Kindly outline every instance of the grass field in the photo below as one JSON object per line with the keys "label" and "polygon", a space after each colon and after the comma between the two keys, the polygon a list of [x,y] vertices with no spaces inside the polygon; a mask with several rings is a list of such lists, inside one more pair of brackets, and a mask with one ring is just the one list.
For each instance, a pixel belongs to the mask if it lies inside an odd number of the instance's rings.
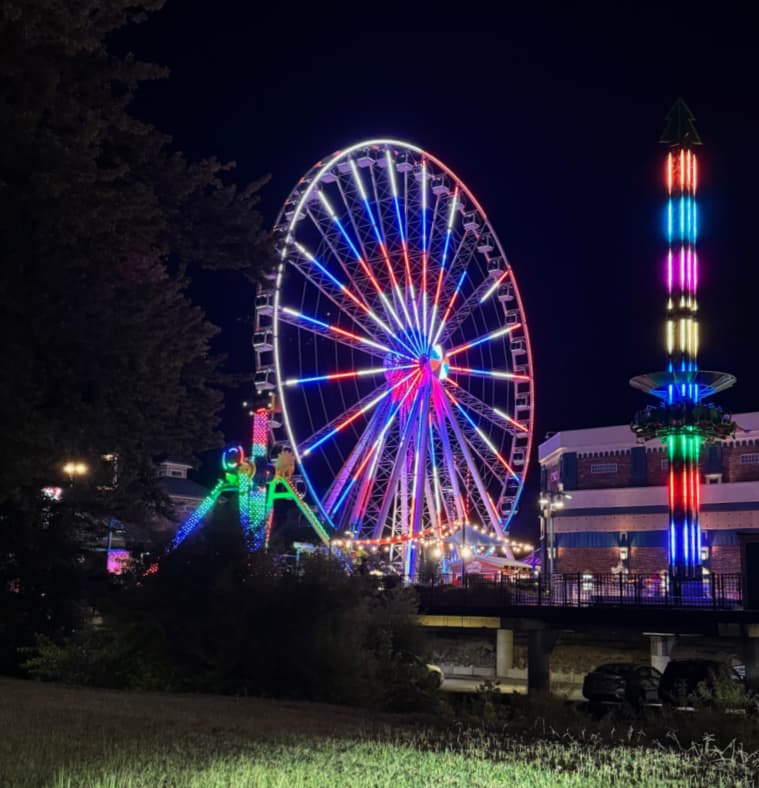
{"label": "grass field", "polygon": [[609,746],[594,740],[552,738],[532,740],[462,728],[435,729],[426,718],[384,715],[324,705],[210,696],[143,694],[69,688],[0,678],[0,784],[11,786],[224,786],[362,786],[493,786],[511,783],[519,786],[754,785],[755,758],[702,747],[683,752],[638,746],[632,729],[620,736],[628,745]]}

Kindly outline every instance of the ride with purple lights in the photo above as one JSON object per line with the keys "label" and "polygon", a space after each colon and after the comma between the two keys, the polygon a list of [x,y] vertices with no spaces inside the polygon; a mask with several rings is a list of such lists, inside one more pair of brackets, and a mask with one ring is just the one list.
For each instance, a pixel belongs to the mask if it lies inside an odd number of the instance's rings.
{"label": "ride with purple lights", "polygon": [[425,544],[444,557],[444,537],[471,524],[503,541],[521,494],[532,439],[533,405],[532,365],[529,338],[516,281],[493,228],[471,192],[445,165],[415,146],[392,140],[371,140],[339,152],[307,173],[286,201],[275,228],[280,260],[271,292],[261,291],[257,304],[259,314],[271,315],[271,327],[258,325],[258,391],[277,389],[283,426],[273,426],[275,442],[292,450],[306,486],[327,529],[373,551],[385,550],[387,563],[406,575],[415,575]]}
{"label": "ride with purple lights", "polygon": [[637,413],[631,427],[641,442],[657,438],[666,443],[668,452],[669,568],[672,576],[689,579],[701,576],[702,532],[700,522],[701,485],[700,461],[702,445],[734,436],[736,426],[731,417],[718,406],[702,404],[707,398],[733,385],[736,379],[728,373],[700,370],[698,363],[699,338],[698,303],[699,262],[696,249],[698,222],[696,195],[698,167],[695,147],[702,145],[692,114],[683,99],[678,99],[668,114],[665,128],[660,140],[668,148],[665,165],[665,177],[667,192],[667,254],[666,258],[667,308],[666,332],[667,370],[634,377],[630,382],[632,386],[658,398],[660,403]]}

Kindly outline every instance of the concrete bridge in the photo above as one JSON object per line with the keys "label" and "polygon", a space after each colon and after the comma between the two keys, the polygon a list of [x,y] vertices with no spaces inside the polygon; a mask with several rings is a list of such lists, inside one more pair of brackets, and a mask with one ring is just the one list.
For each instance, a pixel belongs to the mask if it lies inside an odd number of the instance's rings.
{"label": "concrete bridge", "polygon": [[506,578],[464,578],[463,583],[417,582],[415,586],[419,601],[419,623],[441,633],[464,629],[496,633],[496,676],[506,676],[513,666],[514,632],[525,633],[527,641],[527,680],[529,692],[544,692],[550,690],[550,656],[561,631],[630,630],[649,637],[652,666],[663,670],[679,637],[696,635],[740,641],[745,665],[748,686],[759,690],[759,609],[747,609],[743,606],[741,575],[710,575],[705,580],[689,581],[662,580],[659,585],[652,585],[650,576],[556,575],[548,589],[537,581]]}

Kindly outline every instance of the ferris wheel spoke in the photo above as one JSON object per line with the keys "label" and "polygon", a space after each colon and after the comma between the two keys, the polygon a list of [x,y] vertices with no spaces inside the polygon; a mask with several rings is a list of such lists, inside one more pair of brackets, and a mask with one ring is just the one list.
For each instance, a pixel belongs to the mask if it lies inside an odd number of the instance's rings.
{"label": "ferris wheel spoke", "polygon": [[445,277],[447,261],[451,240],[453,233],[453,227],[458,198],[458,190],[456,187],[449,208],[447,226],[443,246],[433,302],[433,323],[435,305],[440,303],[443,281]]}
{"label": "ferris wheel spoke", "polygon": [[[382,489],[383,480],[380,476],[380,461],[387,446],[391,428],[401,410],[405,407],[413,388],[409,387],[396,404],[375,442],[372,446],[367,457],[372,457],[368,470],[365,474],[351,521],[354,523],[359,506],[364,516],[368,516],[368,511],[371,491],[374,486]],[[376,523],[380,524],[379,517]]]}
{"label": "ferris wheel spoke", "polygon": [[[418,401],[412,403],[405,425],[401,428],[401,437],[388,480],[383,493],[374,531],[373,538],[379,538],[386,523],[390,511],[390,507],[396,495],[399,482],[403,485],[405,478],[405,467],[407,460],[407,455],[413,436],[414,415],[419,405]],[[403,506],[407,505],[407,499]]]}
{"label": "ferris wheel spoke", "polygon": [[390,150],[386,148],[386,170],[391,189],[393,205],[404,263],[404,268],[406,283],[406,297],[403,301],[410,300],[414,314],[414,323],[417,334],[421,339],[422,331],[416,301],[415,289],[411,269],[407,239],[407,229],[404,224],[401,214],[395,164],[392,158]]}
{"label": "ferris wheel spoke", "polygon": [[[481,476],[487,471],[488,483],[503,476],[503,472],[493,465],[489,457],[491,453],[485,443],[480,439],[476,433],[470,432],[466,433],[466,426],[459,423],[462,429],[469,442],[470,449],[475,457],[481,462],[480,469]],[[459,470],[460,477],[465,488],[468,488],[468,481],[465,477],[463,471]]]}
{"label": "ferris wheel spoke", "polygon": [[526,375],[497,370],[489,370],[455,366],[451,365],[449,368],[449,374],[457,375],[455,374],[466,375],[476,377],[494,378],[498,379],[520,381],[530,381],[530,377]]}
{"label": "ferris wheel spoke", "polygon": [[447,270],[446,276],[443,282],[443,296],[447,298],[452,291],[453,285],[457,280],[462,270],[468,270],[477,246],[478,236],[475,232],[465,229],[458,242],[455,253]]}
{"label": "ferris wheel spoke", "polygon": [[395,352],[388,346],[346,330],[341,327],[330,324],[287,306],[279,308],[278,319],[282,322],[305,330],[317,335],[327,337],[332,341],[360,350],[368,355],[385,360],[387,355]]}
{"label": "ferris wheel spoke", "polygon": [[424,493],[430,520],[429,531],[439,539],[441,534],[441,516],[438,507],[438,503],[436,499],[433,487],[428,476],[425,476],[424,485]]}
{"label": "ferris wheel spoke", "polygon": [[433,304],[431,315],[429,335],[432,336],[431,345],[433,347],[438,344],[439,339],[448,318],[460,292],[468,273],[466,268],[461,273],[458,283],[452,294],[440,323],[433,336],[435,318],[438,311],[438,305]]}
{"label": "ferris wheel spoke", "polygon": [[[424,499],[423,495],[428,443],[428,422],[430,398],[429,383],[420,393],[420,404],[414,455],[413,483],[410,535],[416,538],[421,532],[422,518],[424,506]],[[415,572],[417,555],[412,544],[406,556],[406,576],[412,576]]]}
{"label": "ferris wheel spoke", "polygon": [[[337,262],[343,274],[349,283],[352,292],[360,296],[363,304],[362,308],[364,311],[371,310],[371,306],[366,299],[364,294],[344,258],[337,249],[338,236],[336,230],[332,231],[334,226],[329,216],[324,212],[324,224],[310,207],[306,207],[305,212],[318,232],[325,248],[329,250],[330,254]],[[322,203],[313,203],[318,207]]]}
{"label": "ferris wheel spoke", "polygon": [[436,420],[437,426],[442,448],[442,466],[446,470],[449,484],[453,493],[454,507],[459,521],[462,522],[466,519],[466,510],[464,506],[457,472],[448,434],[448,429],[442,414]]}
{"label": "ferris wheel spoke", "polygon": [[[409,387],[395,405],[362,463],[354,476],[354,482],[363,475],[361,485],[353,507],[353,511],[350,522],[353,529],[359,520],[359,515],[366,515],[372,487],[380,483],[378,476],[379,462],[385,448],[388,435],[391,428],[395,421],[398,414],[404,406],[413,389]],[[369,466],[365,473],[367,462],[369,462]]]}
{"label": "ferris wheel spoke", "polygon": [[[421,236],[420,251],[422,272],[421,277],[421,292],[422,332],[424,336],[429,336],[428,325],[428,260],[427,237],[427,213],[428,209],[427,202],[428,198],[427,181],[427,161],[423,159],[421,164],[420,181],[421,225]],[[407,196],[404,204],[407,212],[410,201]],[[408,216],[405,222],[408,228]]]}
{"label": "ferris wheel spoke", "polygon": [[370,281],[385,309],[388,317],[392,317],[398,327],[403,330],[404,326],[396,311],[383,291],[375,275],[343,224],[342,220],[338,217],[324,192],[319,190],[318,195],[325,209],[351,251],[360,268]]}
{"label": "ferris wheel spoke", "polygon": [[445,392],[448,398],[471,427],[474,432],[487,447],[493,455],[515,480],[520,481],[519,475],[514,471],[495,446],[482,428],[478,426],[471,416],[460,403],[451,396],[450,392]]}
{"label": "ferris wheel spoke", "polygon": [[355,534],[359,529],[359,524],[366,509],[367,502],[370,496],[372,486],[376,480],[375,474],[377,461],[384,447],[386,432],[382,431],[362,460],[360,465],[343,494],[336,504],[336,511],[343,504],[348,493],[355,483],[360,483],[348,518],[348,526]]}
{"label": "ferris wheel spoke", "polygon": [[497,329],[468,342],[453,348],[446,353],[449,358],[452,356],[473,348],[484,343],[489,342],[507,335],[517,329],[521,328],[521,323],[515,323]]}
{"label": "ferris wheel spoke", "polygon": [[505,271],[499,276],[495,280],[481,296],[479,302],[481,304],[488,300],[505,281],[510,276],[510,268],[507,267]]}
{"label": "ferris wheel spoke", "polygon": [[[389,275],[389,288],[393,296],[395,303],[399,304],[406,320],[406,325],[411,328],[412,322],[404,294],[395,273],[394,267],[390,259],[388,248],[387,236],[380,207],[381,203],[378,192],[377,180],[373,168],[371,172],[372,191],[377,209],[376,219],[369,203],[368,196],[354,163],[352,162],[355,172],[354,176],[358,184],[365,212],[369,216],[380,251]],[[417,352],[421,351],[419,336],[415,334],[414,342]]]}
{"label": "ferris wheel spoke", "polygon": [[[445,268],[450,242],[448,227],[455,213],[455,205],[449,205],[449,211],[446,215],[443,205],[442,196],[444,192],[440,191],[435,196],[435,206],[432,211],[432,220],[429,226],[429,234],[425,223],[423,223],[422,245],[425,253],[423,261],[427,263],[428,269],[427,275],[428,287],[430,276],[435,284],[435,291],[429,313],[429,326],[426,331],[428,337],[432,337],[435,317],[440,307],[439,302],[443,281],[445,275],[444,271],[439,271],[436,279],[429,269],[430,263],[433,258],[433,244],[435,240],[435,231],[438,227],[438,217],[441,217],[445,241],[439,242],[443,245],[439,254]],[[425,187],[422,193],[423,202],[426,209],[427,196],[426,191],[430,176],[426,174],[423,180]],[[429,343],[434,346],[435,342]]]}
{"label": "ferris wheel spoke", "polygon": [[[370,257],[367,251],[365,239],[358,225],[355,213],[347,197],[345,188],[341,179],[337,178],[336,186],[344,207],[346,215],[353,230],[353,232],[361,254],[356,256],[368,261]],[[355,174],[359,188],[363,194],[363,187],[358,179],[358,175],[356,165],[354,160],[350,158],[350,165]]]}
{"label": "ferris wheel spoke", "polygon": [[469,410],[474,412],[480,417],[487,420],[497,427],[508,432],[512,435],[524,434],[529,432],[528,427],[518,421],[500,409],[486,403],[450,378],[444,382],[455,387],[455,398]]}
{"label": "ferris wheel spoke", "polygon": [[472,479],[491,520],[491,524],[497,535],[502,540],[505,536],[498,515],[489,496],[473,458],[467,441],[455,416],[451,411],[447,398],[443,402],[443,407],[447,418],[455,435]]}
{"label": "ferris wheel spoke", "polygon": [[349,521],[351,530],[355,532],[359,531],[359,524],[367,514],[368,504],[371,498],[373,488],[380,483],[377,474],[378,464],[384,448],[388,430],[383,430],[378,437],[376,443],[372,447],[364,462],[368,462],[368,470],[363,475],[351,512]]}
{"label": "ferris wheel spoke", "polygon": [[[407,304],[407,293],[411,294],[411,303],[414,314],[413,324],[415,328],[417,351],[422,352],[422,330],[414,296],[414,285],[411,275],[411,264],[409,260],[406,228],[404,228],[399,204],[398,185],[395,176],[395,166],[390,155],[390,150],[385,150],[385,156],[387,175],[393,200],[393,206],[398,228],[398,235],[400,239],[403,258],[403,267],[405,278],[405,293],[394,275],[392,280],[393,290],[400,303],[409,326],[413,325]],[[380,247],[387,263],[388,268],[392,268],[388,256],[387,245],[384,231],[381,238],[376,239],[380,242]],[[372,172],[372,187],[374,194],[375,204],[379,207],[380,201],[377,191],[377,180]],[[383,227],[382,214],[378,207],[379,225]]]}
{"label": "ferris wheel spoke", "polygon": [[353,416],[386,389],[380,385],[356,402],[346,411],[336,416],[306,438],[301,442],[298,443],[298,451],[302,454],[307,446],[321,439],[324,435],[328,433],[347,416]]}
{"label": "ferris wheel spoke", "polygon": [[[424,221],[422,225],[422,247],[427,254],[428,260],[431,255],[432,243],[435,239],[435,229],[437,226],[437,220],[442,202],[441,196],[442,192],[438,192],[435,196],[435,205],[432,210],[432,218],[428,226]],[[430,197],[426,194],[430,176],[427,170],[427,161],[422,161],[423,175],[422,207],[429,213],[428,201]]]}
{"label": "ferris wheel spoke", "polygon": [[[341,372],[330,373],[326,375],[298,378],[289,378],[284,381],[283,385],[288,387],[298,385],[321,382],[328,382],[350,380],[361,377],[374,376],[387,373],[388,369],[385,365],[381,367],[366,368]],[[405,370],[413,368],[418,368],[418,363],[394,366],[392,370]]]}
{"label": "ferris wheel spoke", "polygon": [[357,325],[365,333],[377,341],[381,335],[367,327],[364,321],[364,317],[369,317],[383,333],[392,335],[392,330],[382,321],[377,316],[363,298],[358,297],[352,289],[331,272],[327,266],[313,255],[307,248],[298,242],[292,243],[302,259],[292,256],[287,259],[298,271],[332,302],[337,308]]}
{"label": "ferris wheel spoke", "polygon": [[321,189],[317,193],[318,203],[324,213],[327,226],[333,229],[333,233],[329,232],[312,210],[308,209],[306,212],[335,257],[339,260],[341,267],[353,283],[357,292],[361,293],[362,297],[373,317],[389,336],[397,337],[397,333],[378,317],[367,300],[366,296],[349,269],[342,255],[337,249],[337,245],[341,242],[350,252],[362,273],[373,287],[388,320],[393,316],[400,327],[400,322],[396,312],[389,303],[373,273],[356,246],[341,220],[337,215],[325,193]]}
{"label": "ferris wheel spoke", "polygon": [[[488,457],[492,453],[485,443],[476,432],[469,432],[467,436],[470,442],[470,447],[480,460],[492,478],[497,478],[504,474],[497,467],[493,465]],[[466,430],[466,426],[462,426],[462,429]]]}
{"label": "ferris wheel spoke", "polygon": [[[315,226],[319,231],[323,240],[339,263],[346,277],[351,282],[352,288],[336,277],[322,264],[319,270],[328,279],[381,329],[383,333],[395,343],[410,353],[415,354],[415,350],[407,343],[400,338],[397,331],[389,326],[386,321],[382,319],[368,301],[358,286],[348,267],[338,253],[328,234],[312,211],[307,208],[306,213],[312,220]],[[368,330],[364,324],[346,304],[337,302],[325,292],[332,302],[362,328],[365,332],[378,339],[378,335]],[[296,265],[303,275],[313,282],[313,276]],[[383,308],[387,300],[384,294],[380,293],[380,298],[383,302]],[[303,246],[303,252],[308,259],[309,252]],[[365,261],[358,261],[368,270]],[[309,262],[318,262],[315,257]],[[360,293],[360,299],[355,293]]]}
{"label": "ferris wheel spoke", "polygon": [[439,336],[441,332],[440,327],[434,324],[440,313],[441,300],[454,299],[462,281],[461,276],[468,272],[470,262],[473,256],[477,240],[475,234],[465,231],[459,242],[457,249],[451,264],[439,277],[440,290],[436,294],[436,299],[433,304],[431,319],[430,333]]}
{"label": "ferris wheel spoke", "polygon": [[455,332],[472,314],[476,310],[491,297],[510,272],[510,268],[507,268],[506,272],[494,279],[491,275],[484,279],[456,310],[446,323],[444,332],[438,332],[444,339],[452,336]]}
{"label": "ferris wheel spoke", "polygon": [[[327,498],[327,509],[331,511],[333,504],[335,512],[342,506],[348,493],[352,487],[364,473],[367,464],[371,459],[371,466],[364,479],[373,479],[375,474],[377,462],[385,443],[385,439],[397,416],[413,389],[410,385],[396,404],[384,404],[375,412],[371,418],[369,427],[364,432],[351,455],[336,479],[336,485],[331,488]],[[354,466],[360,456],[364,456],[350,481],[346,477],[351,474]],[[337,493],[340,489],[344,490],[338,497]],[[370,450],[366,451],[368,445]]]}
{"label": "ferris wheel spoke", "polygon": [[376,434],[380,431],[388,413],[389,404],[383,403],[372,415],[365,429],[350,454],[348,458],[336,475],[325,496],[324,507],[329,514],[335,514],[339,511],[352,487],[361,476],[371,455],[371,449],[367,451],[370,446],[374,446]]}
{"label": "ferris wheel spoke", "polygon": [[435,446],[432,419],[430,417],[428,426],[429,438],[429,454],[431,469],[431,493],[433,496],[434,505],[429,508],[432,513],[433,522],[436,526],[439,535],[441,523],[440,518],[440,508],[442,504],[442,498],[440,486],[439,474]]}
{"label": "ferris wheel spoke", "polygon": [[402,385],[408,382],[411,378],[420,374],[418,370],[411,372],[391,386],[366,402],[361,407],[356,409],[351,415],[341,414],[341,418],[336,425],[323,434],[319,434],[318,439],[311,441],[307,447],[302,450],[302,456],[307,457],[311,452],[343,430],[361,416],[373,409],[380,402],[389,396],[391,393]]}

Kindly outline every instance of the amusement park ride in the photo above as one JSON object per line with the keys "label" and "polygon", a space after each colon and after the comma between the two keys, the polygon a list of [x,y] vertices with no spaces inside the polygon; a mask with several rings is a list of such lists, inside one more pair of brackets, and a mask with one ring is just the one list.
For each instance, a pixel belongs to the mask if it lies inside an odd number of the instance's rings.
{"label": "amusement park ride", "polygon": [[257,361],[255,383],[259,403],[252,410],[252,441],[248,456],[240,446],[227,449],[222,458],[223,476],[181,527],[167,549],[175,549],[196,530],[223,492],[237,496],[241,526],[251,551],[267,547],[276,499],[292,499],[323,542],[348,535],[352,546],[383,551],[387,566],[404,575],[415,575],[424,549],[438,562],[465,556],[455,534],[475,530],[489,535],[506,560],[513,559],[506,532],[519,502],[532,440],[534,404],[530,342],[516,279],[495,232],[473,194],[444,164],[418,147],[395,140],[378,139],[358,143],[313,166],[288,196],[274,228],[280,262],[256,297],[256,324],[253,343]]}
{"label": "amusement park ride", "polygon": [[697,294],[699,278],[699,262],[696,247],[698,232],[698,216],[696,196],[698,175],[696,147],[702,145],[692,114],[683,100],[679,99],[671,109],[660,142],[668,146],[665,169],[667,189],[667,251],[665,269],[667,288],[667,308],[666,331],[667,365],[665,370],[635,377],[629,382],[632,386],[656,397],[660,401],[637,413],[631,427],[641,442],[658,438],[667,445],[669,466],[668,492],[669,514],[669,566],[671,575],[682,578],[695,578],[701,575],[702,537],[700,523],[701,484],[700,459],[703,444],[729,438],[735,434],[736,426],[729,414],[716,405],[703,403],[707,398],[732,386],[736,380],[733,375],[721,372],[698,370],[699,329]]}

